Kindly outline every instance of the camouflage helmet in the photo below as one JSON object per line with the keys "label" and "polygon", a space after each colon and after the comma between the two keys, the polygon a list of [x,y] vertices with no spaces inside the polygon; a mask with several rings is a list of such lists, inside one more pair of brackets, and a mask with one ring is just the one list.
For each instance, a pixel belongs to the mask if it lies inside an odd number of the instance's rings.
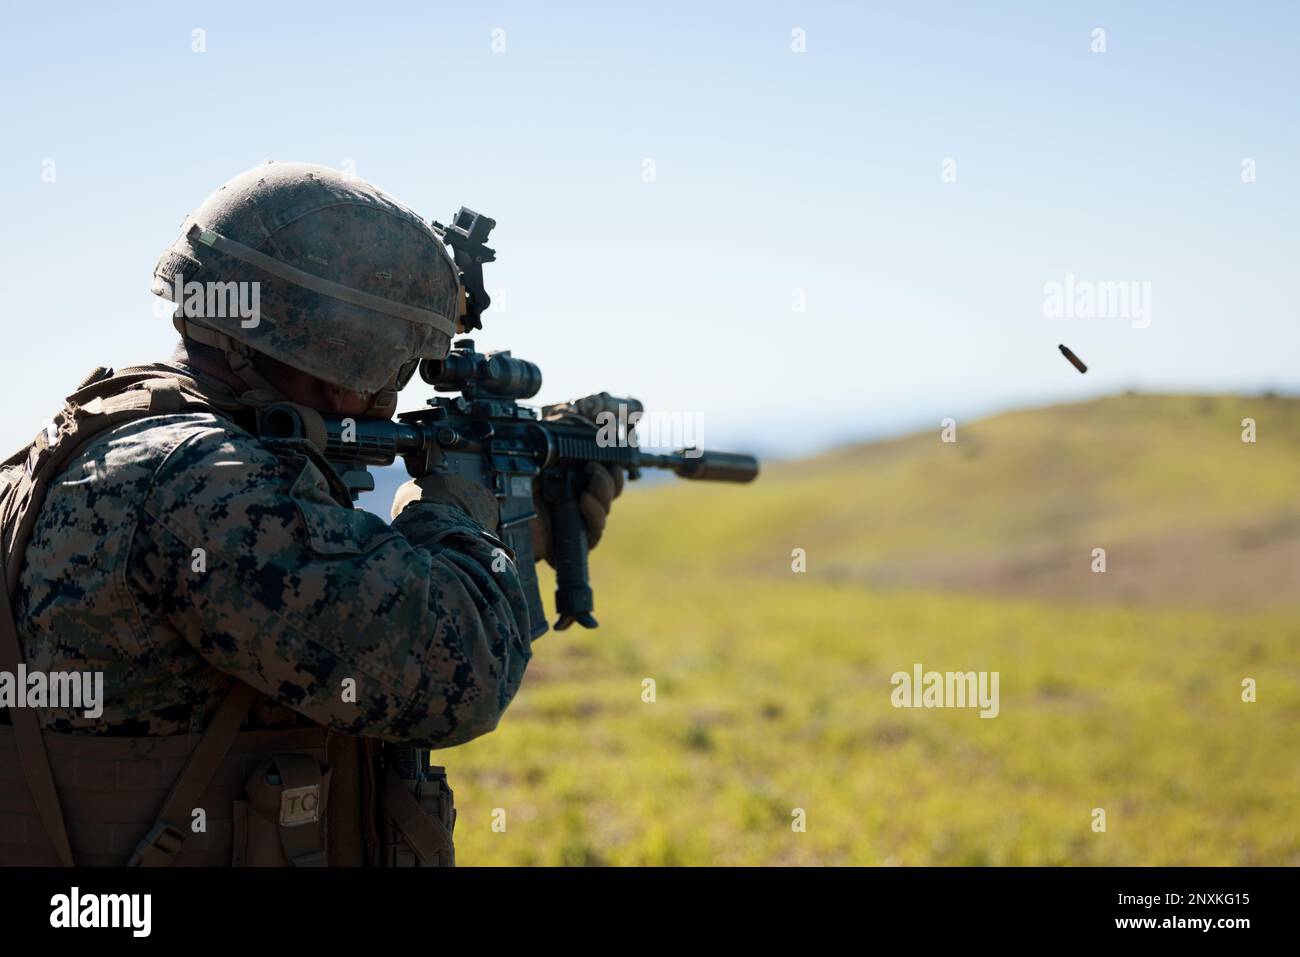
{"label": "camouflage helmet", "polygon": [[455,264],[438,233],[407,208],[358,178],[313,164],[271,162],[241,174],[219,188],[183,222],[181,236],[163,254],[154,270],[153,292],[177,304],[173,320],[183,335],[222,349],[236,374],[254,389],[269,386],[251,365],[252,353],[260,353],[329,383],[396,401],[396,394],[420,358],[444,358],[464,299]]}

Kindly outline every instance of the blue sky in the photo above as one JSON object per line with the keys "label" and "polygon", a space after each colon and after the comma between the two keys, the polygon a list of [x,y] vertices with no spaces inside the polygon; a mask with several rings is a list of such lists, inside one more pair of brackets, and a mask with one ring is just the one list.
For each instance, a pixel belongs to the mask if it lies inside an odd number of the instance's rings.
{"label": "blue sky", "polygon": [[[147,361],[169,352],[173,336],[148,296],[151,268],[187,213],[222,181],[268,158],[346,165],[428,217],[442,219],[463,203],[498,219],[489,288],[500,291],[479,348],[509,348],[543,366],[546,402],[601,389],[639,396],[650,409],[703,414],[706,444],[793,452],[1018,405],[1077,399],[1122,389],[1298,391],[1300,166],[1300,5],[1292,3],[546,3],[320,3],[22,5],[11,9],[0,45],[0,114],[7,145],[0,153],[0,256],[5,278],[5,346],[0,361],[8,401],[0,432],[7,449],[27,440],[89,367]],[[1044,282],[1081,279],[1151,283],[1151,326],[1115,319],[1049,319],[1043,315]],[[1055,350],[1065,341],[1092,367],[1080,377]],[[1105,29],[1106,52],[1091,52],[1093,29]],[[1242,160],[1254,160],[1257,182],[1242,183]],[[792,30],[805,30],[807,52],[792,51]],[[193,52],[193,30],[203,29],[207,52]],[[944,160],[955,161],[956,183],[941,179]]]}

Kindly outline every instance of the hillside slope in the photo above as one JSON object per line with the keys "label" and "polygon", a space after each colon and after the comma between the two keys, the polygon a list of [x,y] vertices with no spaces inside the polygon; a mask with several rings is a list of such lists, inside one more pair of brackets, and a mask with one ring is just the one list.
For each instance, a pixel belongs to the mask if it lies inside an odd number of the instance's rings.
{"label": "hillside slope", "polygon": [[[1017,412],[959,426],[956,445],[940,444],[937,432],[769,467],[752,487],[676,484],[628,490],[591,562],[600,630],[552,632],[539,641],[524,686],[495,733],[438,756],[457,790],[459,860],[479,864],[1300,864],[1300,615],[1295,614],[1300,401],[1276,399],[1122,396],[1079,405]],[[999,672],[1001,709],[991,721],[969,710],[896,709],[890,675],[916,663],[928,669]],[[1107,547],[1108,572],[1090,572],[1091,548]],[[1257,420],[1259,442],[1242,445],[1240,420]],[[808,573],[792,573],[790,552],[806,548]],[[1245,679],[1257,684],[1258,700],[1242,701]],[[1106,811],[1106,831],[1094,831],[1095,808]]]}
{"label": "hillside slope", "polygon": [[[725,553],[725,564],[757,575],[788,576],[793,548],[806,549],[808,576],[824,581],[924,587],[1087,600],[1249,607],[1300,605],[1300,399],[1124,395],[1078,404],[1015,412],[957,425],[957,442],[941,443],[939,431],[840,450],[814,459],[768,466],[754,487],[741,488],[679,483],[621,501],[609,549],[621,561],[681,563],[684,553],[708,565]],[[1092,573],[1094,548],[1106,549],[1106,574]],[[1243,443],[1241,421],[1256,420],[1257,442]]]}

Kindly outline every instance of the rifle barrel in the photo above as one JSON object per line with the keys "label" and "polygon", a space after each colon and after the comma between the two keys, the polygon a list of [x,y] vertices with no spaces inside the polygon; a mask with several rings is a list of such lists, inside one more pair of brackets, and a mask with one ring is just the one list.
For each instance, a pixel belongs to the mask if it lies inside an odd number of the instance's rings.
{"label": "rifle barrel", "polygon": [[680,477],[692,480],[733,482],[742,483],[751,481],[758,475],[759,465],[757,458],[749,455],[708,450],[689,449],[661,455],[643,452],[639,458],[640,467],[670,469]]}

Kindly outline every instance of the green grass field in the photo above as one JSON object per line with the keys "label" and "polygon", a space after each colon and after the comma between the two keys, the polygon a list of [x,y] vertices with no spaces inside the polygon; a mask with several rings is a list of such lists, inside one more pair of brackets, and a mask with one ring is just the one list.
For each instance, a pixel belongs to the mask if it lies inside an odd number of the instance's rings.
{"label": "green grass field", "polygon": [[[940,444],[938,431],[769,468],[753,486],[632,486],[616,507],[607,541],[591,556],[600,630],[550,633],[538,642],[524,688],[494,734],[435,758],[448,766],[460,811],[456,843],[461,864],[1300,864],[1300,401],[1283,399],[1125,396],[959,424],[957,444]],[[916,662],[928,670],[1000,672],[1000,715],[983,720],[975,710],[895,709],[889,677]],[[1242,444],[1240,419],[1257,419],[1258,442]],[[1107,548],[1107,573],[1090,571],[1094,547]],[[793,548],[806,549],[807,573],[791,572]],[[1256,680],[1259,700],[1243,703],[1241,682]],[[1106,832],[1093,831],[1093,808],[1106,811]],[[807,831],[792,830],[794,809],[803,809]],[[655,701],[642,700],[647,677],[655,681]],[[505,831],[492,829],[495,809],[504,810]]]}

